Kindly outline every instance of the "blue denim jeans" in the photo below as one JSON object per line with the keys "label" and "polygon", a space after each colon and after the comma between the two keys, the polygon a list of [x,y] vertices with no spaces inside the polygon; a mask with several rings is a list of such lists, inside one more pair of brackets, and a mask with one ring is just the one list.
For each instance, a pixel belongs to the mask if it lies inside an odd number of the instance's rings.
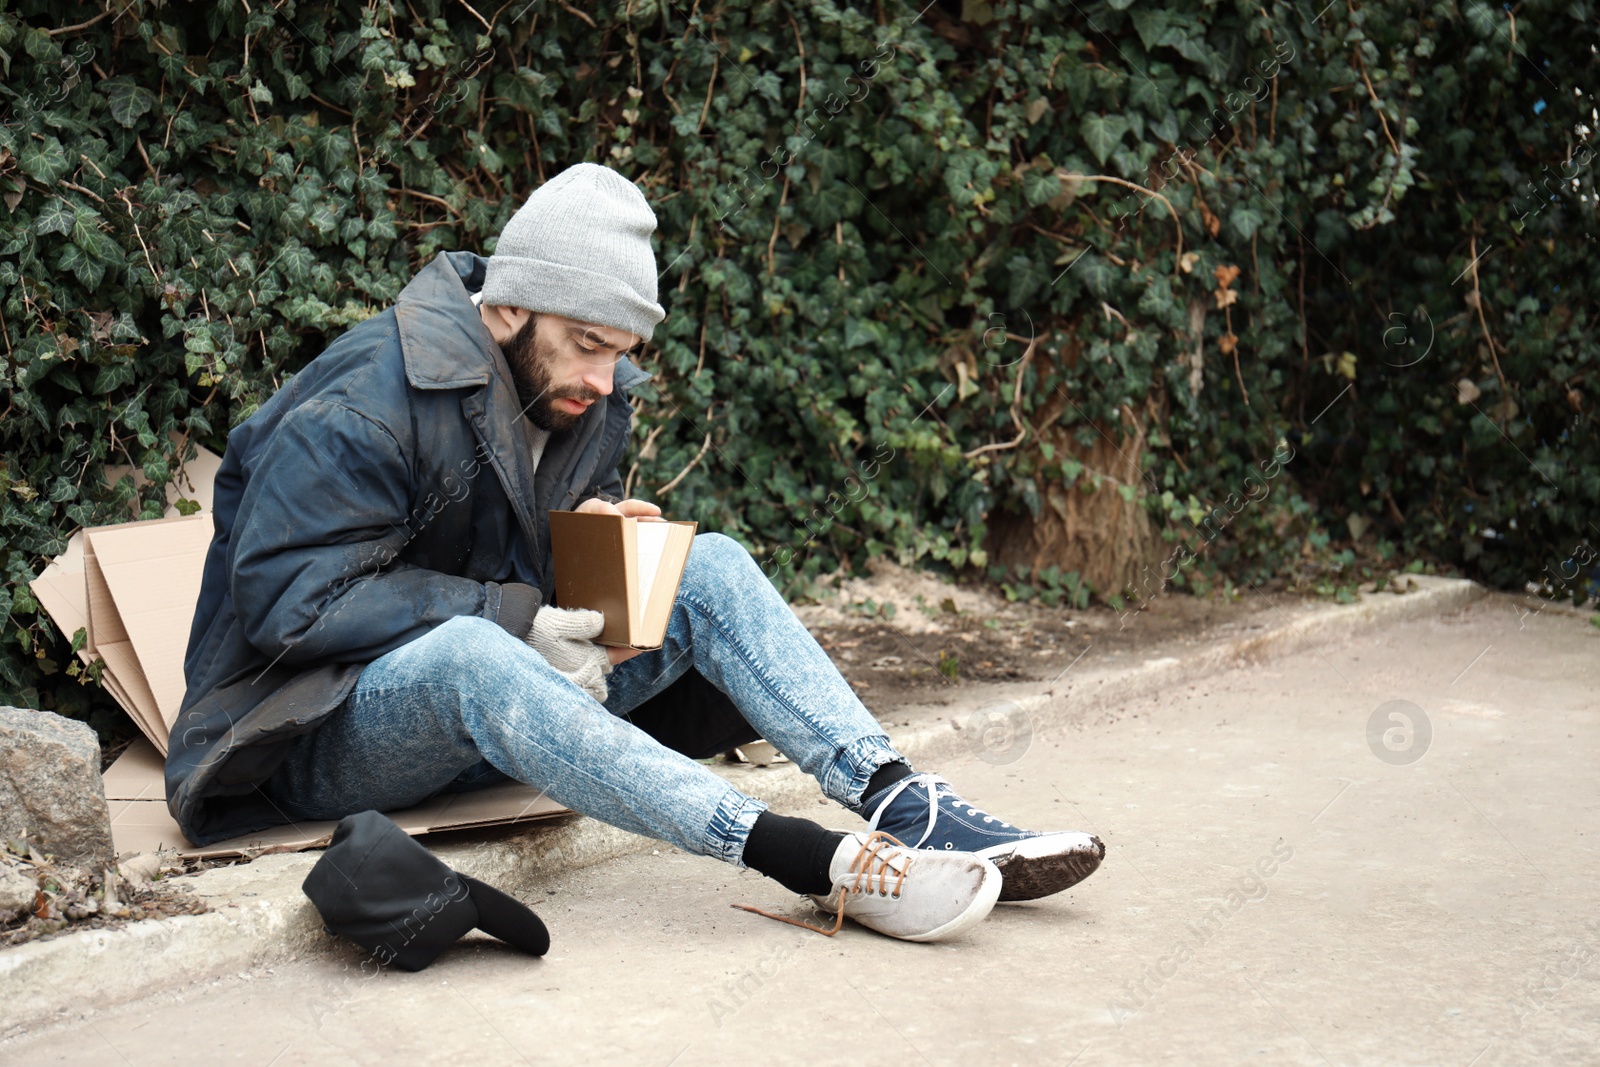
{"label": "blue denim jeans", "polygon": [[751,726],[820,783],[823,794],[853,809],[875,769],[900,757],[881,728],[742,546],[722,534],[696,535],[662,646],[618,664],[607,678],[609,696],[603,706],[554,669],[526,643],[485,618],[459,616],[367,665],[346,704],[322,726],[298,741],[265,790],[292,819],[335,819],[367,809],[396,810],[444,792],[472,790],[508,777],[532,785],[566,807],[625,829],[739,865],[748,832],[765,804],[738,791],[703,765],[663,745],[625,718],[693,667],[730,698]]}

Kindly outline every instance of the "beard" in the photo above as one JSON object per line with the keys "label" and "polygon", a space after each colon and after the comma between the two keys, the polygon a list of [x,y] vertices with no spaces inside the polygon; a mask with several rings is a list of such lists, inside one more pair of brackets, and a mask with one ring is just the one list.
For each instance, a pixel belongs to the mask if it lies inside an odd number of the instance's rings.
{"label": "beard", "polygon": [[558,389],[552,388],[552,371],[558,357],[554,349],[536,337],[537,316],[531,316],[522,328],[501,346],[513,378],[522,411],[535,426],[550,433],[557,433],[571,428],[583,415],[556,409],[553,404],[559,399],[596,400],[602,399],[599,394],[581,385]]}

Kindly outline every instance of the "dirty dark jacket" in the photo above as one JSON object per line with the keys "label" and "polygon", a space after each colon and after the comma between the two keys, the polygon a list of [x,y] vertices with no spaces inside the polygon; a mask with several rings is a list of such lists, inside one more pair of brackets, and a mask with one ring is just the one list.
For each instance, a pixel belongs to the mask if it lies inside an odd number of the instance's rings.
{"label": "dirty dark jacket", "polygon": [[551,436],[534,470],[531,437],[508,366],[469,297],[482,286],[486,260],[472,253],[443,253],[417,274],[393,307],[349,330],[231,433],[214,488],[214,532],[185,657],[186,694],[170,736],[165,779],[169,809],[191,843],[203,844],[287,822],[258,788],[278,768],[293,741],[338,710],[366,664],[460,614],[491,618],[520,638],[553,590],[547,513],[601,494],[615,501],[623,492],[617,469],[626,449],[631,413],[627,389],[650,376],[625,358],[616,367],[613,392],[568,430]]}

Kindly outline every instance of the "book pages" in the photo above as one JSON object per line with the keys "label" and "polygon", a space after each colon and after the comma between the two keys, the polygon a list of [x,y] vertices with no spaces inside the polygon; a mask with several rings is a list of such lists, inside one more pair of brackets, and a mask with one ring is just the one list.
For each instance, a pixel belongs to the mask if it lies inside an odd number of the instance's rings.
{"label": "book pages", "polygon": [[638,569],[638,593],[635,626],[642,627],[648,608],[656,577],[667,543],[672,523],[630,520],[635,535]]}

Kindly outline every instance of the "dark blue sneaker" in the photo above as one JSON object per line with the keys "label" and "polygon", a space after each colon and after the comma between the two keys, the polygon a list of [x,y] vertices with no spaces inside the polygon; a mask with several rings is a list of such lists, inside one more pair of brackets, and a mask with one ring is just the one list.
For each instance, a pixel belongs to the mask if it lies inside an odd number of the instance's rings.
{"label": "dark blue sneaker", "polygon": [[1077,884],[1096,870],[1105,856],[1105,846],[1097,836],[1080,832],[1045,832],[1020,830],[963,800],[944,777],[923,771],[899,780],[863,802],[863,815],[870,819],[868,831],[883,831],[914,849],[972,853],[992,861],[1003,873],[1000,901],[1032,900],[1055,893]]}

